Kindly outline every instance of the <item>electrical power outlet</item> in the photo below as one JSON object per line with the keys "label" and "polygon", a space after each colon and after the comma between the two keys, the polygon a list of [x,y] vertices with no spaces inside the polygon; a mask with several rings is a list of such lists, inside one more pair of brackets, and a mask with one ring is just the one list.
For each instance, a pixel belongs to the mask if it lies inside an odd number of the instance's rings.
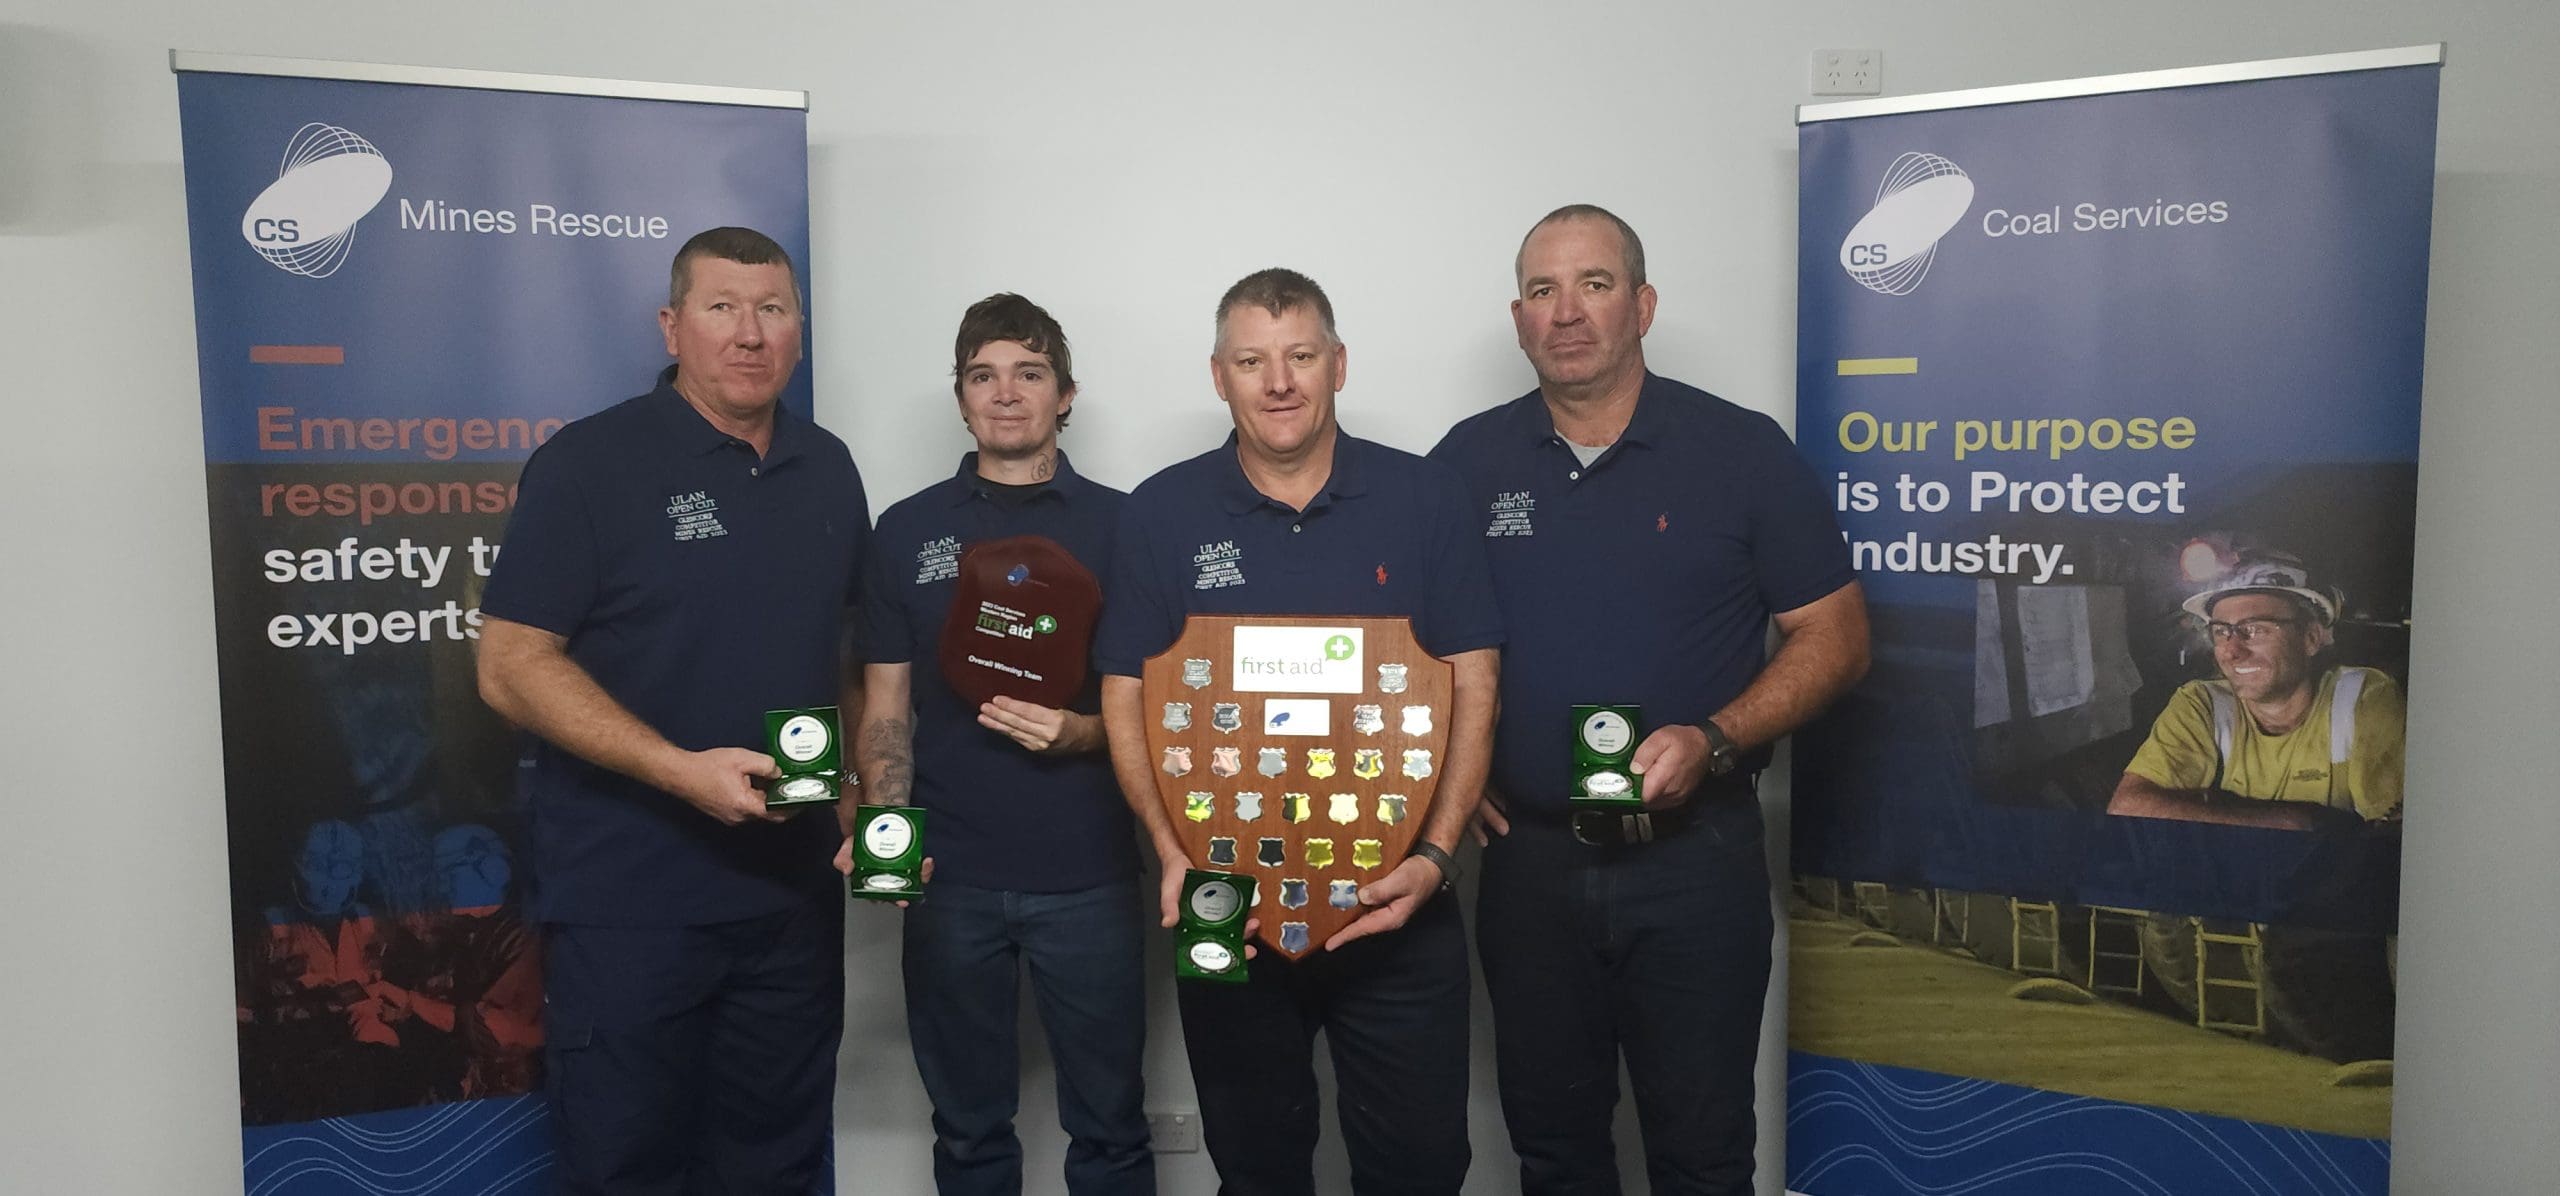
{"label": "electrical power outlet", "polygon": [[1157,1153],[1181,1153],[1196,1152],[1202,1149],[1202,1134],[1199,1115],[1192,1111],[1149,1111],[1147,1116],[1150,1132],[1150,1148]]}
{"label": "electrical power outlet", "polygon": [[1840,48],[1815,50],[1811,62],[1811,93],[1817,95],[1880,95],[1882,90],[1882,55],[1879,49]]}

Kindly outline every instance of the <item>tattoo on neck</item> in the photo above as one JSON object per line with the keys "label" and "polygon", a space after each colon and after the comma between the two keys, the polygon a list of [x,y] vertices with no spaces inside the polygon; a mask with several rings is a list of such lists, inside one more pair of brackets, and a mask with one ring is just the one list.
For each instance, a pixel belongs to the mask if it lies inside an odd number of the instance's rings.
{"label": "tattoo on neck", "polygon": [[1033,471],[1033,481],[1040,481],[1050,480],[1054,473],[1055,464],[1054,459],[1054,453],[1043,452],[1035,463]]}
{"label": "tattoo on neck", "polygon": [[874,790],[867,798],[874,804],[900,806],[910,804],[913,770],[912,725],[907,718],[891,718],[876,724],[870,731],[865,745],[878,773],[873,782]]}

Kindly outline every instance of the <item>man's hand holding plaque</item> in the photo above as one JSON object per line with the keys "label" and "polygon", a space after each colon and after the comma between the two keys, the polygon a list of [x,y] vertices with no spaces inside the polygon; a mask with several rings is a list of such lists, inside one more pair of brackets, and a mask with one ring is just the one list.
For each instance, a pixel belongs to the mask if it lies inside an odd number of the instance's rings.
{"label": "man's hand holding plaque", "polygon": [[1026,750],[1043,755],[1070,755],[1102,749],[1105,739],[1100,717],[1067,709],[1042,706],[1023,700],[999,695],[981,703],[978,716],[979,725],[1006,736]]}
{"label": "man's hand holding plaque", "polygon": [[771,755],[745,748],[717,747],[695,752],[671,748],[667,760],[649,772],[650,783],[726,826],[752,821],[782,821],[793,812],[789,807],[777,809],[767,804],[761,783],[781,776]]}

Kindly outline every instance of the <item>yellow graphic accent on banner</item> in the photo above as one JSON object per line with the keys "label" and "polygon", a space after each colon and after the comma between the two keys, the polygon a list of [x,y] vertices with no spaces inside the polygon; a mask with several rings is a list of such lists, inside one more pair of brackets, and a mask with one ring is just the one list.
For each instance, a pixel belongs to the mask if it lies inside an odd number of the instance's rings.
{"label": "yellow graphic accent on banner", "polygon": [[1917,357],[1888,357],[1884,358],[1870,358],[1838,359],[1837,370],[1839,377],[1860,376],[1917,374]]}

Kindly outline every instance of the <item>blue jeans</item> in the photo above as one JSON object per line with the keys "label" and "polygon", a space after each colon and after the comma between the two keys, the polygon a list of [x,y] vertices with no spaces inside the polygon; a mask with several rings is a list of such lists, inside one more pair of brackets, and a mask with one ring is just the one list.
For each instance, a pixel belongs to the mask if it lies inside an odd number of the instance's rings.
{"label": "blue jeans", "polygon": [[1478,905],[1479,943],[1495,1022],[1498,1087],[1526,1196],[1612,1196],[1621,1191],[1611,1136],[1621,1054],[1632,1082],[1652,1192],[1665,1196],[1747,1196],[1752,1191],[1755,1076],[1763,1004],[1771,970],[1771,896],[1756,802],[1745,793],[1703,799],[1693,822],[1672,837],[1647,843],[1595,847],[1578,842],[1562,824],[1514,818],[1514,830],[1487,848]]}
{"label": "blue jeans", "polygon": [[1316,950],[1296,963],[1265,949],[1249,965],[1249,981],[1241,985],[1185,982],[1177,985],[1184,1034],[1209,1149],[1225,1196],[1314,1196],[1313,1152],[1321,1132],[1312,1040],[1321,1028],[1331,1051],[1337,1086],[1337,1114],[1358,1196],[1457,1196],[1471,1161],[1466,1122],[1470,980],[1463,923],[1457,900],[1446,894],[1435,897],[1401,930],[1356,941],[1337,951]]}
{"label": "blue jeans", "polygon": [[787,1196],[831,1192],[832,1104],[844,992],[843,901],[830,894],[779,913],[727,923],[663,928],[546,924],[546,1083],[555,1132],[555,1191],[566,1196],[698,1196],[709,1193]]}
{"label": "blue jeans", "polygon": [[903,965],[911,1042],[922,1082],[933,1106],[935,1180],[942,1196],[1020,1193],[1023,1155],[1013,1124],[1019,1089],[1017,996],[1025,966],[1055,1067],[1060,1122],[1070,1138],[1063,1175],[1073,1196],[1155,1192],[1154,1163],[1143,1106],[1145,983],[1141,908],[1135,879],[1074,892],[1034,893],[980,889],[937,881],[905,915]]}

